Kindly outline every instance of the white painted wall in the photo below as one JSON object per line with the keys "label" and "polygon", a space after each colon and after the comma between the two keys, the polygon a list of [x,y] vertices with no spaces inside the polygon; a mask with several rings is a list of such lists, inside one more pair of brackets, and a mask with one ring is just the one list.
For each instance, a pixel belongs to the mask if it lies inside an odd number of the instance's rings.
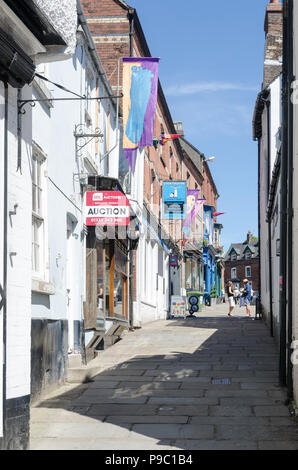
{"label": "white painted wall", "polygon": [[[110,100],[102,100],[97,108],[95,101],[75,100],[71,101],[53,101],[53,107],[38,103],[33,112],[33,138],[47,156],[48,202],[46,212],[48,224],[49,281],[54,287],[55,293],[49,296],[45,294],[34,294],[34,301],[32,307],[32,318],[39,318],[69,320],[69,350],[73,350],[73,322],[83,318],[83,303],[85,299],[85,239],[82,235],[84,220],[82,211],[84,202],[81,193],[80,181],[86,181],[88,175],[100,174],[117,178],[119,163],[119,146],[116,141],[116,111]],[[96,98],[96,69],[87,47],[83,34],[78,33],[78,43],[73,58],[62,62],[47,64],[47,78],[80,95],[88,93],[91,98]],[[96,146],[96,139],[91,140],[76,156],[74,130],[78,124],[84,124],[84,133],[94,133],[97,126],[103,135]],[[51,85],[47,85],[55,99],[74,96]],[[67,218],[73,220],[73,232],[67,240]],[[99,96],[106,96],[105,88],[100,78],[99,85]],[[112,150],[109,156],[109,176],[107,172],[107,149]],[[36,87],[34,93],[36,97],[40,97]],[[78,141],[83,145],[89,138]],[[86,89],[86,83],[90,83],[90,87]],[[107,119],[110,111],[110,121]]]}
{"label": "white painted wall", "polygon": [[[30,395],[30,362],[31,338],[30,334],[31,328],[31,280],[29,274],[31,269],[31,219],[32,190],[30,157],[31,153],[31,111],[30,107],[22,120],[22,173],[16,171],[17,165],[17,107],[16,103],[17,93],[15,89],[9,88],[9,143],[8,210],[13,212],[17,203],[16,214],[8,218],[8,256],[7,321],[7,335],[6,362],[7,366],[6,381],[6,387],[7,399]],[[31,91],[29,87],[24,87],[22,96],[25,100],[31,97]]]}
{"label": "white painted wall", "polygon": [[[4,436],[3,435],[3,369],[2,365],[4,360],[3,355],[4,348],[3,345],[3,308],[0,311],[0,362],[1,366],[0,371],[0,437]],[[1,218],[3,218],[4,202],[4,196],[3,192],[4,184],[4,146],[0,145],[0,200],[0,210]],[[0,135],[4,137],[4,86],[3,82],[0,82]],[[3,226],[1,226],[0,233],[0,283],[3,287],[3,255],[4,257],[3,248]]]}
{"label": "white painted wall", "polygon": [[[269,251],[268,224],[266,221],[266,215],[268,203],[268,177],[267,175],[269,162],[268,157],[267,115],[267,110],[265,105],[262,117],[262,136],[260,142],[261,147],[260,166],[260,229],[261,247],[260,251],[261,265],[261,298],[265,316],[268,324],[270,320],[270,301],[269,278]],[[277,77],[269,87],[270,91],[270,164],[271,176],[274,167],[279,147],[279,129],[281,125],[281,77]],[[271,224],[272,262],[272,279],[273,315],[275,328],[278,328],[279,322],[279,257],[276,256],[276,241],[280,236],[279,223],[279,207],[277,215]],[[278,205],[280,185],[277,188],[275,201],[273,207],[273,209]]]}

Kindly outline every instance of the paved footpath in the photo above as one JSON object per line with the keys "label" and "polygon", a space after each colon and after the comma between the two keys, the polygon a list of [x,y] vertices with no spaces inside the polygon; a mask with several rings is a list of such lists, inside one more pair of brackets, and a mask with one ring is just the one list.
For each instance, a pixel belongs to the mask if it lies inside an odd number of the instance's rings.
{"label": "paved footpath", "polygon": [[[31,449],[108,450],[177,450],[248,450],[279,449],[298,450],[298,428],[296,418],[291,417],[288,408],[285,404],[286,393],[278,384],[278,356],[276,347],[268,329],[262,321],[245,318],[244,310],[237,307],[233,319],[226,316],[227,304],[205,310],[197,319],[160,321],[149,324],[134,332],[130,332],[117,344],[105,351],[95,360],[103,368],[91,382],[84,384],[69,384],[61,388],[57,394],[33,408],[31,414]],[[216,379],[224,379],[223,383],[215,384]]]}

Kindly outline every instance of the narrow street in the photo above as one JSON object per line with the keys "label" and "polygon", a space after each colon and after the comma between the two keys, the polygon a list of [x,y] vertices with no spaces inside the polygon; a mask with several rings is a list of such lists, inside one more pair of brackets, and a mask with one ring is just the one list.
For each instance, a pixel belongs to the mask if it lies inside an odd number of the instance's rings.
{"label": "narrow street", "polygon": [[[252,318],[245,318],[245,310],[236,306],[234,319],[226,317],[227,303],[211,309],[207,309],[195,319],[160,321],[145,325],[142,329],[127,333],[120,342],[100,354],[94,362],[103,369],[86,384],[67,384],[55,395],[31,409],[31,450],[47,449],[92,450],[169,450],[229,450],[298,449],[298,430],[296,420],[290,416],[288,408],[285,404],[286,394],[278,384],[278,358],[277,349],[268,329],[263,322]],[[224,379],[222,384],[213,383],[217,379]]]}

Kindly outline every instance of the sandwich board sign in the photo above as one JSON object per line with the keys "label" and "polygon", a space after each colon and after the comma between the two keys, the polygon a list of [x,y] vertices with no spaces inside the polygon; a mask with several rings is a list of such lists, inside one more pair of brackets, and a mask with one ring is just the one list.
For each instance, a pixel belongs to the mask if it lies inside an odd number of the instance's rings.
{"label": "sandwich board sign", "polygon": [[184,298],[180,296],[171,296],[171,317],[174,318],[176,318],[183,317],[185,320],[186,316],[186,302]]}
{"label": "sandwich board sign", "polygon": [[130,222],[130,212],[129,201],[123,193],[119,191],[87,191],[85,197],[85,226],[128,226]]}

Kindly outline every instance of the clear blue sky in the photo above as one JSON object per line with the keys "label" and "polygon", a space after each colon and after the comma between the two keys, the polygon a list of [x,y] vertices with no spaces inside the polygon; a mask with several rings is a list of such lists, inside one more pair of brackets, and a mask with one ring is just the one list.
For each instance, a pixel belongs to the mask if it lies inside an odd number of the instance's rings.
{"label": "clear blue sky", "polygon": [[257,143],[252,141],[252,120],[255,101],[262,82],[265,38],[264,27],[266,0],[215,0],[211,1],[201,0],[128,0],[129,4],[137,10],[152,56],[160,58],[160,79],[174,121],[182,121],[186,138],[208,157],[216,156],[215,163],[209,163],[220,196],[218,203],[219,212],[228,212],[217,219],[223,224],[222,242],[227,250],[231,242],[243,242],[249,229],[257,236],[258,228],[257,203]]}

